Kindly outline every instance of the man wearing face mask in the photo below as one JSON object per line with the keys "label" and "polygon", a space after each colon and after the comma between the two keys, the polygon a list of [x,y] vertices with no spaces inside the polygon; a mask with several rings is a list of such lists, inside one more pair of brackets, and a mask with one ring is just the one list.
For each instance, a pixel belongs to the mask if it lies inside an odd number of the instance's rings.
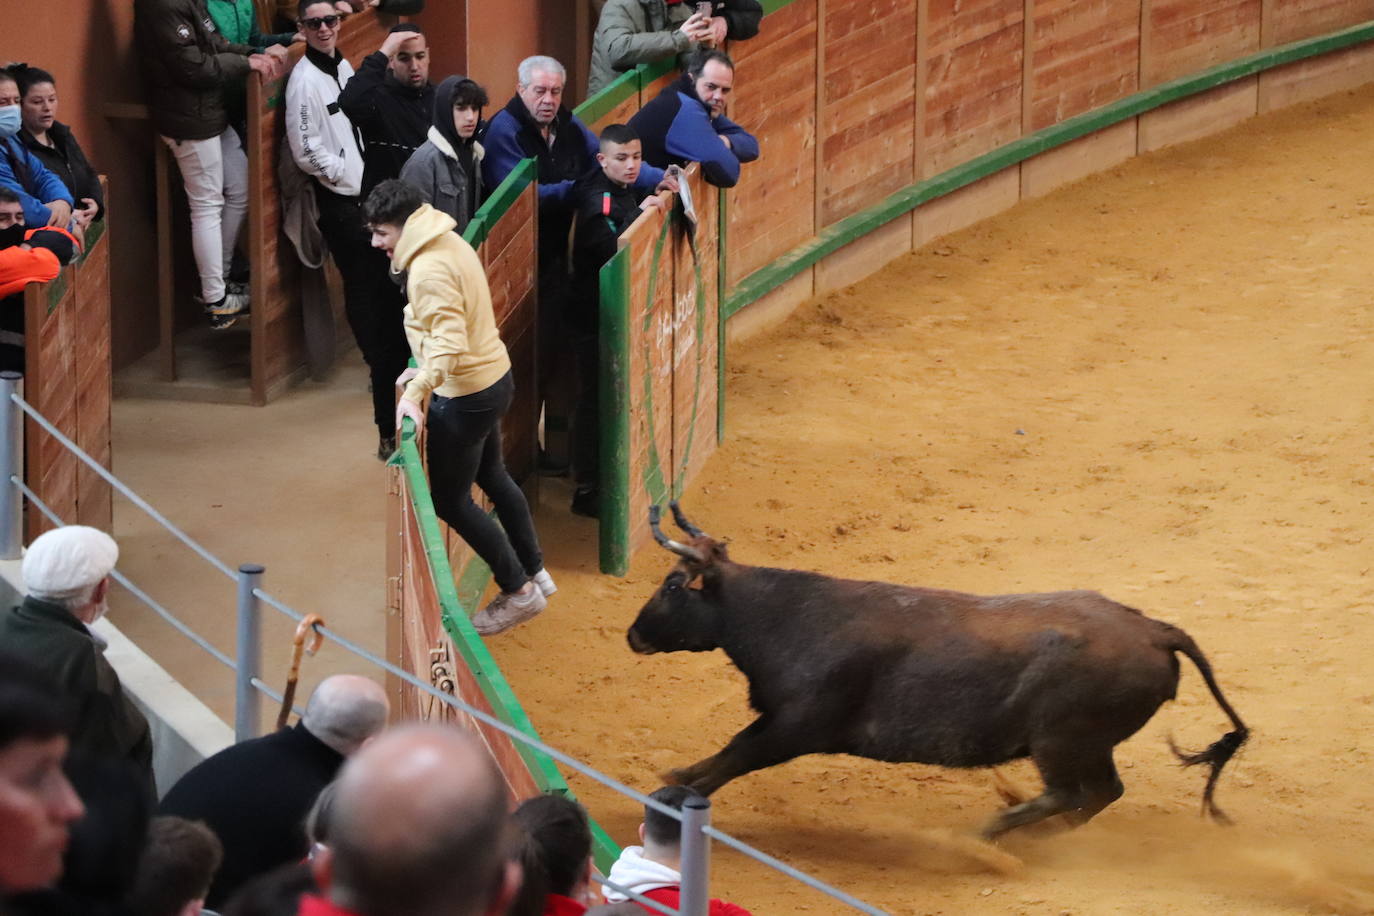
{"label": "man wearing face mask", "polygon": [[131,762],[143,772],[148,788],[152,787],[152,743],[147,720],[124,693],[118,676],[103,654],[105,645],[89,628],[107,612],[110,576],[118,557],[118,546],[108,534],[90,527],[73,525],[51,530],[37,537],[24,554],[21,570],[27,593],[22,603],[0,617],[0,643],[7,651],[24,657],[57,687],[76,713],[71,745],[73,752]]}
{"label": "man wearing face mask", "polygon": [[0,69],[0,185],[13,191],[20,197],[26,223],[33,227],[52,225],[66,228],[71,220],[73,212],[73,199],[60,180],[23,146],[17,138],[22,122],[18,82],[8,70]]}

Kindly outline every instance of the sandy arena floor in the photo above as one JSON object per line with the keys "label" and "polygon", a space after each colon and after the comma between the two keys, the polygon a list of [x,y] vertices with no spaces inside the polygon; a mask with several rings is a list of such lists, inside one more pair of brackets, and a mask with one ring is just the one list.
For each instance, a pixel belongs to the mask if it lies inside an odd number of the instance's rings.
{"label": "sandy arena floor", "polygon": [[[728,439],[684,503],[699,525],[732,543],[735,560],[987,593],[1092,588],[1187,628],[1210,656],[1224,689],[1256,734],[1222,778],[1218,799],[1238,823],[1228,830],[1198,819],[1202,774],[1175,766],[1165,736],[1200,747],[1226,728],[1195,670],[1185,665],[1179,697],[1117,752],[1128,794],[1091,824],[1071,835],[1010,837],[1003,847],[1026,863],[1019,877],[976,872],[949,839],[978,825],[998,804],[987,773],[814,756],[737,780],[715,796],[717,825],[892,912],[904,914],[1134,914],[1368,912],[1374,907],[1374,800],[1370,772],[1374,706],[1371,550],[1374,209],[1369,153],[1374,146],[1374,89],[1258,119],[1220,137],[1142,158],[916,252],[864,283],[805,307],[787,326],[730,352]],[[625,581],[595,575],[590,523],[564,516],[559,493],[547,487],[540,521],[562,589],[549,613],[491,645],[544,737],[640,789],[653,790],[658,772],[707,756],[749,720],[743,681],[721,653],[634,657],[623,632],[673,562],[662,550],[644,549]],[[718,847],[713,890],[762,914],[839,913],[843,907]],[[630,843],[639,812],[599,786],[574,778],[574,787],[616,839]]]}

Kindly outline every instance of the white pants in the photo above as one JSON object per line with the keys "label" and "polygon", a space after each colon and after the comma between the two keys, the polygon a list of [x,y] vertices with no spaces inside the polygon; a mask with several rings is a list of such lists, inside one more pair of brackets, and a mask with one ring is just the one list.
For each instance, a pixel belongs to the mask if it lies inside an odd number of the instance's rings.
{"label": "white pants", "polygon": [[231,127],[217,137],[201,140],[179,140],[163,137],[178,165],[189,202],[193,252],[197,264],[203,299],[208,303],[217,302],[225,296],[225,279],[247,212],[248,162],[238,136]]}

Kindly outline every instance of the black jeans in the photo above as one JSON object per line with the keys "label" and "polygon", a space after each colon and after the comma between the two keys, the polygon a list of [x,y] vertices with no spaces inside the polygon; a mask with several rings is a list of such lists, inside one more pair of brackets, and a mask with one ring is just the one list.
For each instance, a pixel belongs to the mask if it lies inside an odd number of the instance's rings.
{"label": "black jeans", "polygon": [[[504,466],[499,423],[511,405],[515,385],[509,371],[502,379],[485,390],[456,398],[431,396],[427,417],[427,457],[435,512],[488,564],[501,590],[514,592],[543,567],[542,555],[527,500]],[[474,482],[491,500],[501,525],[496,524],[470,497]]]}
{"label": "black jeans", "polygon": [[370,237],[363,224],[360,198],[339,195],[317,186],[315,190],[319,214],[318,225],[343,280],[346,315],[355,338],[370,371],[375,422],[382,438],[395,435],[395,380],[406,368],[411,356],[403,325],[404,296],[389,275],[390,263],[384,252],[370,246]]}
{"label": "black jeans", "polygon": [[569,328],[569,336],[576,361],[577,383],[577,400],[573,416],[572,464],[577,488],[599,487],[599,337],[598,333]]}

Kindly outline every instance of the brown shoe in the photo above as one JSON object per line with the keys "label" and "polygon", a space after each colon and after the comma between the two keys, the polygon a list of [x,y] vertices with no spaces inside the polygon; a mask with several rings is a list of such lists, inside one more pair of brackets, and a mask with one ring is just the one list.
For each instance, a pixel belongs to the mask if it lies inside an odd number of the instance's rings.
{"label": "brown shoe", "polygon": [[477,633],[483,636],[491,636],[505,631],[538,615],[547,605],[547,600],[532,579],[518,592],[500,592],[487,606],[472,616],[471,621]]}

